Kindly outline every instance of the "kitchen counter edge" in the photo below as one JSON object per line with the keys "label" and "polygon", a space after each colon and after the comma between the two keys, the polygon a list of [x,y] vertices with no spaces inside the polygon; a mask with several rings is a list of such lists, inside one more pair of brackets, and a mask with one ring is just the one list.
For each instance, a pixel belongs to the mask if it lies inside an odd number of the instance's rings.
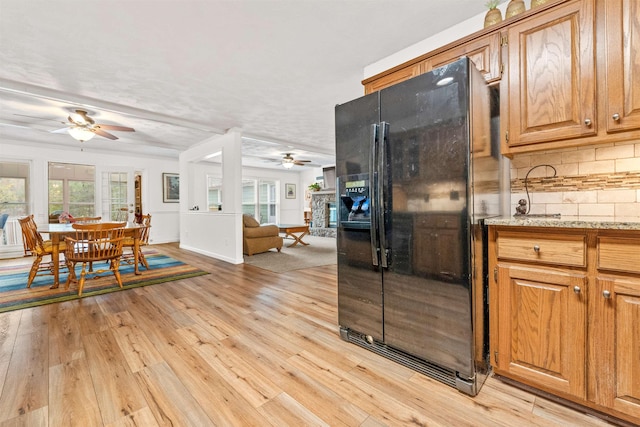
{"label": "kitchen counter edge", "polygon": [[640,217],[610,218],[604,218],[565,216],[559,218],[551,217],[530,217],[505,216],[501,217],[486,218],[484,221],[486,225],[535,227],[558,228],[600,229],[625,230],[640,230]]}

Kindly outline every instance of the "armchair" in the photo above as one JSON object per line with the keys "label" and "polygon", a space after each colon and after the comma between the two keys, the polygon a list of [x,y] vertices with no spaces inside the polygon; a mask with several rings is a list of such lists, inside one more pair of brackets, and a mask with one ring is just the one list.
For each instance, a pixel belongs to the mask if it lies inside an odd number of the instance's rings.
{"label": "armchair", "polygon": [[244,214],[243,217],[243,253],[250,256],[254,254],[268,251],[272,248],[276,248],[278,252],[280,252],[283,244],[283,238],[279,234],[279,228],[275,225],[260,225],[252,216]]}

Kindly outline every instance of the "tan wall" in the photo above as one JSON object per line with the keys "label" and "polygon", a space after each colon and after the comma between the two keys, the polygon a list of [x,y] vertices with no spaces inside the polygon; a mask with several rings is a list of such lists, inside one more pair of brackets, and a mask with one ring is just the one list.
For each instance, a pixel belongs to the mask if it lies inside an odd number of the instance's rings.
{"label": "tan wall", "polygon": [[614,218],[619,219],[640,217],[640,140],[629,143],[619,143],[517,155],[511,160],[511,200],[509,212],[513,215],[519,199],[526,199],[524,180],[527,172],[537,165],[548,164],[556,168],[557,174],[553,179],[553,170],[546,167],[539,167],[531,171],[527,180],[531,205],[530,213],[590,216],[600,219]]}

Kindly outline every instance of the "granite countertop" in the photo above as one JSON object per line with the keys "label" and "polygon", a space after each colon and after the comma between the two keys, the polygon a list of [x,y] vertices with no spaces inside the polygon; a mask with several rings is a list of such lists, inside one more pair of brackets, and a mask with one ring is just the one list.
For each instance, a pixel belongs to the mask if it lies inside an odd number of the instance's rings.
{"label": "granite countertop", "polygon": [[559,217],[541,216],[505,216],[485,219],[485,225],[515,226],[538,227],[569,228],[598,229],[629,230],[640,230],[640,217],[625,217],[621,218],[609,217],[581,216],[563,216]]}

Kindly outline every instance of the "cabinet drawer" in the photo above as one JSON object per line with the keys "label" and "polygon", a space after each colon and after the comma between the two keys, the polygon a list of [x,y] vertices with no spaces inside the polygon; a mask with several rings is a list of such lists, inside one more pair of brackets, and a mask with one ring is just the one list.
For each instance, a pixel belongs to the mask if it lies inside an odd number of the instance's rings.
{"label": "cabinet drawer", "polygon": [[586,237],[583,235],[543,235],[539,237],[530,234],[507,232],[499,232],[497,243],[498,258],[505,259],[527,261],[534,261],[540,263],[586,267]]}
{"label": "cabinet drawer", "polygon": [[640,239],[633,239],[617,237],[604,237],[602,236],[598,238],[598,269],[612,270],[617,271],[635,273],[640,273]]}

